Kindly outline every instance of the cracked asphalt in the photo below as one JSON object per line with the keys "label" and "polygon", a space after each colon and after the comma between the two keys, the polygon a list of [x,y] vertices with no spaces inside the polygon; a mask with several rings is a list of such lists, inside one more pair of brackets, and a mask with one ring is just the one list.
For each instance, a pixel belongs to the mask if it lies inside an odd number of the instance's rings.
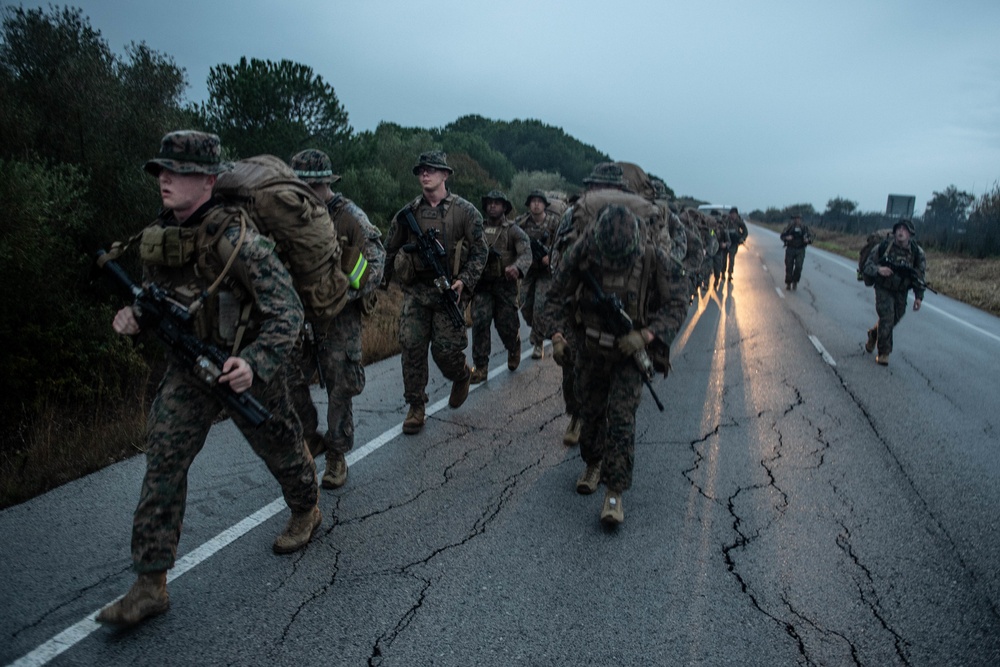
{"label": "cracked asphalt", "polygon": [[[269,546],[287,518],[287,510],[267,519],[171,582],[171,611],[129,632],[87,629],[80,621],[124,592],[130,583],[129,530],[143,467],[141,459],[126,461],[0,514],[0,665],[32,654],[32,664],[73,665],[862,665],[1000,665],[1000,463],[998,457],[1000,322],[978,311],[930,294],[923,310],[903,317],[888,369],[863,351],[865,331],[875,319],[872,292],[856,282],[849,261],[809,249],[799,290],[782,295],[782,251],[776,235],[752,226],[750,242],[738,254],[734,284],[696,299],[687,325],[674,343],[671,376],[654,383],[667,411],[659,414],[648,395],[639,409],[634,486],[624,497],[625,525],[609,531],[597,522],[602,493],[580,497],[573,488],[582,466],[577,451],[560,444],[566,425],[557,369],[549,357],[501,373],[474,390],[460,410],[440,409],[418,436],[397,436],[352,465],[346,487],[322,493],[323,525],[307,550],[275,557]],[[193,551],[279,497],[278,487],[228,422],[219,423],[192,469],[181,556]],[[398,358],[369,367],[367,390],[355,403],[358,448],[399,424],[404,414]],[[31,652],[73,626],[84,628],[50,659]],[[431,402],[448,396],[448,383],[432,375]],[[816,336],[837,365],[825,362],[808,336]],[[495,339],[493,368],[507,357]]]}

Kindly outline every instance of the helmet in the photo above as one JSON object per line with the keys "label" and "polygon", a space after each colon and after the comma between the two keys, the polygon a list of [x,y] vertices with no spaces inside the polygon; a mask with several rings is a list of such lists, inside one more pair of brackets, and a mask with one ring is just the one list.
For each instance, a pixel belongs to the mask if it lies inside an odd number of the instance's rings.
{"label": "helmet", "polygon": [[232,163],[221,161],[221,142],[218,136],[211,133],[189,130],[181,130],[168,133],[162,138],[159,152],[156,157],[144,163],[144,171],[156,177],[163,169],[180,174],[190,174],[195,173],[214,175],[229,171],[233,168]]}
{"label": "helmet", "polygon": [[594,235],[594,240],[597,250],[604,259],[617,266],[627,266],[638,258],[640,247],[640,234],[638,220],[632,212],[623,206],[615,204],[610,204],[602,209],[598,215]]}
{"label": "helmet", "polygon": [[906,218],[902,218],[893,225],[892,230],[893,234],[895,233],[897,228],[901,226],[905,227],[909,232],[911,236],[916,234],[915,227],[911,219]]}
{"label": "helmet", "polygon": [[331,184],[339,181],[342,177],[333,173],[331,160],[326,153],[316,149],[306,149],[294,155],[289,163],[297,176],[308,184]]}

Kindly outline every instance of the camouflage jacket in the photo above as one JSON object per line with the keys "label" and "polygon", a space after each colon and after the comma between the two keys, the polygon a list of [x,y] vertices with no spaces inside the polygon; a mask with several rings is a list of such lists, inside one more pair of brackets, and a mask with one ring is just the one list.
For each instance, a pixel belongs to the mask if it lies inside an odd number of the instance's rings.
{"label": "camouflage jacket", "polygon": [[[911,239],[908,248],[902,248],[889,238],[872,248],[865,263],[864,273],[874,279],[874,287],[890,291],[905,292],[912,288],[916,299],[923,299],[925,292],[926,256],[921,247]],[[886,277],[878,274],[879,266],[887,266],[892,269],[893,275]]]}
{"label": "camouflage jacket", "polygon": [[[386,262],[386,252],[381,240],[381,233],[369,220],[363,210],[352,201],[337,193],[326,204],[343,252],[343,257],[352,257],[355,253],[351,250],[358,250],[367,262],[367,279],[360,289],[348,288],[348,300],[354,302],[371,293],[381,284]],[[347,267],[348,274],[352,267]]]}
{"label": "camouflage jacket", "polygon": [[500,225],[491,225],[484,223],[484,236],[489,250],[486,264],[480,278],[480,283],[485,283],[505,279],[505,271],[507,267],[513,265],[519,270],[519,277],[525,276],[532,264],[532,257],[529,237],[520,227],[513,222],[505,218]]}
{"label": "camouflage jacket", "polygon": [[[534,221],[530,213],[523,214],[515,219],[515,223],[527,234],[529,240],[540,244],[550,251],[560,223],[560,216],[554,212],[546,210],[540,223]],[[549,269],[543,265],[540,258],[532,260],[531,270],[532,274],[548,273]]]}

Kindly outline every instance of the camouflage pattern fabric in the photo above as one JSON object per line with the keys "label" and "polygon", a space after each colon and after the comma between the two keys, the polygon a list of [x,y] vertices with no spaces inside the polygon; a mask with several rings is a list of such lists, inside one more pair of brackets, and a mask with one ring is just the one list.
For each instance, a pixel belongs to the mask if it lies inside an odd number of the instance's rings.
{"label": "camouflage pattern fabric", "polygon": [[924,290],[913,286],[911,280],[897,272],[888,278],[877,274],[882,255],[888,258],[890,262],[899,265],[912,266],[918,277],[923,281],[926,274],[926,257],[922,248],[911,239],[909,248],[902,248],[890,239],[884,247],[880,244],[873,247],[865,264],[864,273],[875,277],[875,304],[878,317],[877,330],[877,342],[879,354],[890,354],[893,348],[893,330],[905,314],[909,290],[913,287],[915,298],[923,300]]}
{"label": "camouflage pattern fabric", "polygon": [[[551,271],[540,261],[533,261],[530,269],[522,280],[520,293],[521,311],[525,321],[531,329],[530,340],[532,345],[542,344],[545,338],[544,333],[547,327],[542,320],[545,306],[545,297],[550,285]],[[515,222],[523,229],[530,240],[537,241],[551,250],[560,219],[556,214],[546,211],[542,221],[536,223],[529,213],[518,217]],[[532,196],[544,196],[539,192],[532,192]]]}
{"label": "camouflage pattern fabric", "polygon": [[[292,382],[292,395],[296,411],[301,418],[305,440],[316,450],[316,444],[322,440],[328,453],[345,454],[354,446],[354,425],[352,399],[363,392],[366,380],[362,359],[362,334],[363,324],[361,299],[376,290],[381,281],[385,264],[385,251],[380,239],[381,234],[369,221],[362,209],[348,199],[336,193],[327,204],[338,237],[344,248],[362,246],[362,253],[368,262],[369,279],[360,290],[348,289],[348,305],[321,330],[314,330],[315,342],[303,341],[298,367]],[[318,413],[310,395],[309,382],[315,370],[317,352],[327,386],[328,401],[326,434],[321,436],[318,432]]]}
{"label": "camouflage pattern fabric", "polygon": [[[287,365],[303,321],[303,307],[293,287],[290,276],[273,251],[273,245],[249,229],[244,243],[239,247],[235,275],[248,282],[245,292],[254,294],[254,316],[259,322],[259,334],[238,352],[252,366],[255,376],[252,391],[274,416],[258,430],[248,426],[237,414],[231,417],[280,484],[286,501],[293,512],[305,512],[316,504],[318,493],[315,466],[304,445],[300,421],[292,408],[286,381],[291,370]],[[173,566],[186,502],[187,470],[204,444],[207,433],[223,405],[186,371],[170,363],[157,391],[147,422],[147,470],[134,518],[132,544],[134,567],[137,572],[156,572]],[[157,267],[156,276],[162,288],[170,290],[187,275],[185,267],[170,269]],[[209,203],[186,221],[184,225],[196,225],[215,210]],[[224,235],[236,245],[240,228],[228,227]]]}
{"label": "camouflage pattern fabric", "polygon": [[875,326],[877,333],[877,350],[880,355],[886,355],[891,353],[893,349],[893,330],[906,313],[908,301],[908,291],[890,290],[875,286],[875,303],[878,320]]}
{"label": "camouflage pattern fabric", "polygon": [[[469,339],[465,329],[455,327],[446,311],[439,291],[433,285],[415,284],[405,288],[399,335],[405,401],[410,405],[426,405],[428,397],[425,391],[429,376],[428,347],[436,365],[447,380],[453,382],[464,379],[468,371],[465,352]],[[468,292],[463,290],[462,302],[459,306],[462,311],[468,301]]]}
{"label": "camouflage pattern fabric", "polygon": [[155,158],[146,162],[143,170],[156,177],[162,169],[181,174],[197,173],[211,175],[216,175],[233,169],[232,163],[221,161],[221,142],[217,135],[205,132],[182,130],[169,133],[162,138],[159,152]]}
{"label": "camouflage pattern fabric", "polygon": [[517,282],[500,279],[486,282],[481,281],[477,287],[471,303],[472,327],[472,357],[474,366],[481,368],[488,368],[491,345],[490,324],[494,323],[506,350],[511,351],[520,351],[521,343],[519,333],[520,321],[518,315],[517,290]]}
{"label": "camouflage pattern fabric", "polygon": [[308,184],[332,184],[342,179],[339,175],[334,174],[331,160],[327,154],[317,149],[307,149],[295,154],[289,162],[289,166],[293,169],[298,177]]}
{"label": "camouflage pattern fabric", "polygon": [[[191,464],[204,445],[208,432],[223,406],[187,370],[170,363],[167,368],[151,407],[147,423],[146,471],[133,521],[132,542],[133,568],[138,573],[162,571],[173,567],[186,506],[187,476]],[[317,504],[318,494],[315,465],[302,440],[300,423],[290,403],[285,374],[280,373],[267,383],[254,381],[253,393],[273,415],[263,426],[255,429],[235,414],[229,415],[280,485],[287,505],[294,512],[305,512]]]}
{"label": "camouflage pattern fabric", "polygon": [[806,250],[805,246],[799,247],[788,246],[785,250],[785,283],[798,283],[800,280]]}

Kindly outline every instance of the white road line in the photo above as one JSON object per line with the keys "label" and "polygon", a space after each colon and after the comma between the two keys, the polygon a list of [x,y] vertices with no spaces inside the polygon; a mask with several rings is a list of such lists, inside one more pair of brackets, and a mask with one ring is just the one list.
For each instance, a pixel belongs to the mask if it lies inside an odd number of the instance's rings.
{"label": "white road line", "polygon": [[785,298],[785,294],[783,290],[779,287],[775,286],[775,290],[779,297],[783,299]]}
{"label": "white road line", "polygon": [[[233,542],[276,515],[287,507],[283,498],[279,497],[253,514],[225,530],[177,560],[173,569],[168,571],[167,582],[171,582],[197,566]],[[7,667],[41,667],[49,662],[102,627],[95,619],[101,609],[97,609],[81,620],[12,663]],[[345,456],[348,465],[354,465],[403,433],[401,422]],[[443,409],[448,403],[448,397],[436,402],[427,408],[425,414],[430,416]],[[504,363],[490,372],[488,377],[492,378],[504,372],[510,372]],[[521,355],[522,361],[531,355],[533,347],[529,346]],[[472,384],[470,392],[481,386]],[[317,467],[318,475],[322,476],[322,469]],[[551,347],[547,341],[544,347]]]}
{"label": "white road line", "polygon": [[809,339],[817,350],[821,355],[825,362],[834,367],[837,365],[835,361],[829,353],[825,349],[817,337],[813,335],[809,335]]}

